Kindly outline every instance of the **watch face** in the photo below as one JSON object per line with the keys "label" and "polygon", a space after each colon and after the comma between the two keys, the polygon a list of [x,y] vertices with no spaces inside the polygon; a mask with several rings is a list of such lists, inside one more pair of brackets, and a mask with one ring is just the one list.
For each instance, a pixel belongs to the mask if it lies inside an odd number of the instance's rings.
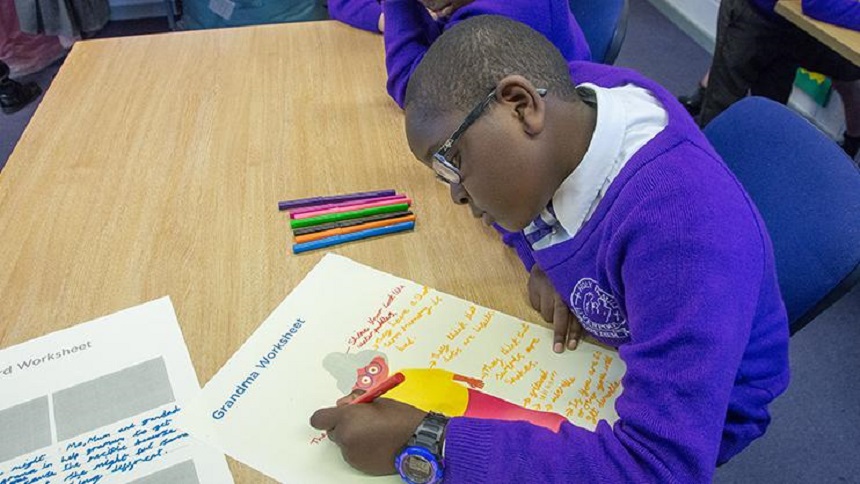
{"label": "watch face", "polygon": [[401,461],[400,469],[401,474],[407,477],[416,484],[425,484],[435,482],[437,471],[435,462],[431,462],[422,456],[413,454],[404,457]]}

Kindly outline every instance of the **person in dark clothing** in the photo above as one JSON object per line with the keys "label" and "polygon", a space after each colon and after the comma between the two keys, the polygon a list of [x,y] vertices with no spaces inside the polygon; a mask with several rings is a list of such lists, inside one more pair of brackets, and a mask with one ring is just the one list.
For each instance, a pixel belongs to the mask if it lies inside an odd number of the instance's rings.
{"label": "person in dark clothing", "polygon": [[860,149],[860,68],[774,12],[776,0],[723,0],[720,6],[715,50],[711,68],[695,95],[681,97],[681,101],[693,115],[698,114],[699,126],[704,126],[732,104],[748,94],[770,98],[785,105],[790,95],[797,68],[801,67],[830,76],[844,103],[846,116],[846,129],[842,146],[852,158]]}
{"label": "person in dark clothing", "polygon": [[34,82],[22,83],[12,80],[9,76],[9,66],[0,60],[0,108],[4,114],[11,114],[20,110],[38,97],[41,93],[41,88]]}

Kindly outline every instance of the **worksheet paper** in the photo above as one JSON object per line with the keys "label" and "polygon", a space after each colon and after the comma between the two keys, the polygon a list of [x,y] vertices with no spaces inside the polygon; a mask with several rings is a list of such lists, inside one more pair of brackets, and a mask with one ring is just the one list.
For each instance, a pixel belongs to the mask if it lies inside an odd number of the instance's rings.
{"label": "worksheet paper", "polygon": [[176,426],[176,418],[185,411],[183,406],[200,388],[170,300],[166,297],[35,339],[0,351],[0,484],[61,483],[216,484],[233,483],[224,455],[195,440]]}
{"label": "worksheet paper", "polygon": [[438,390],[432,395],[416,395],[421,402],[431,401],[448,415],[480,416],[475,412],[494,413],[501,397],[507,406],[545,412],[539,415],[569,419],[572,423],[592,430],[599,420],[616,421],[614,402],[621,391],[620,381],[625,368],[617,353],[583,342],[577,350],[558,355],[551,352],[552,331],[497,312],[328,253],[275,310],[192,401],[179,421],[180,428],[279,481],[288,483],[399,482],[399,477],[368,477],[345,465],[337,447],[307,423],[313,411],[331,405],[358,385],[369,386],[400,370],[406,375],[406,381],[386,395]]}

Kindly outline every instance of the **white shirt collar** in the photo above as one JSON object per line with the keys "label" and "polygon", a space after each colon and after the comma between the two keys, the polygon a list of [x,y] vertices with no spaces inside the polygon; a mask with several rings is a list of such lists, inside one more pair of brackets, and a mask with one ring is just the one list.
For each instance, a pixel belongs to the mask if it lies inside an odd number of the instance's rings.
{"label": "white shirt collar", "polygon": [[619,155],[621,150],[627,125],[627,116],[623,106],[613,95],[610,90],[586,83],[579,86],[594,91],[597,101],[597,120],[590,144],[578,167],[564,180],[553,196],[552,201],[555,217],[568,234],[574,234],[579,230],[593,210],[599,198],[598,194],[607,181],[620,159]]}
{"label": "white shirt collar", "polygon": [[587,150],[576,169],[564,180],[552,198],[551,207],[547,207],[523,231],[533,248],[539,250],[561,243],[573,237],[593,214],[615,178],[633,155],[666,127],[669,118],[662,104],[648,91],[633,84],[614,88],[603,88],[589,84],[581,84],[581,88],[589,89],[597,103],[597,122]]}

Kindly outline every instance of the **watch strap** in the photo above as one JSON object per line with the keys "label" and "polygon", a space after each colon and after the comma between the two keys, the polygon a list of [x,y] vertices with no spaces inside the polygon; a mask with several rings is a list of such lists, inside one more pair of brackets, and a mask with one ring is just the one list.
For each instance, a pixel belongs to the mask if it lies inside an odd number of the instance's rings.
{"label": "watch strap", "polygon": [[441,459],[445,431],[449,418],[439,413],[433,412],[429,412],[424,418],[418,426],[415,432],[408,442],[407,446],[419,446],[427,449]]}

